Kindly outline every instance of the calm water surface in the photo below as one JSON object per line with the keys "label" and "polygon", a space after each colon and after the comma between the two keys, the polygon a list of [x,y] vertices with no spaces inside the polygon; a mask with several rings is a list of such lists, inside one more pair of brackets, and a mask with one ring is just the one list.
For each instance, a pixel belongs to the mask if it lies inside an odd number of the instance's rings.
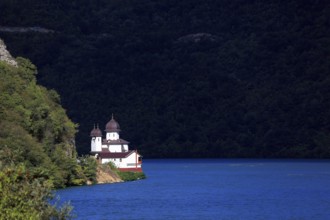
{"label": "calm water surface", "polygon": [[133,182],[77,187],[56,191],[62,201],[71,201],[78,219],[153,219],[269,219],[276,219],[305,220],[316,219],[325,220],[330,219],[330,160],[242,160],[205,159],[201,160],[144,160],[143,169],[148,179]]}

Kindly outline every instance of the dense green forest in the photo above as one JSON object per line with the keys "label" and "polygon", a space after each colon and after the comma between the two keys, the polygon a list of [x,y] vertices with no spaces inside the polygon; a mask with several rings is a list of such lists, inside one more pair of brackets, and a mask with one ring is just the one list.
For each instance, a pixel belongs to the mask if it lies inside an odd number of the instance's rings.
{"label": "dense green forest", "polygon": [[96,182],[96,160],[87,156],[78,158],[75,146],[76,126],[68,117],[60,104],[60,96],[53,90],[48,90],[44,87],[37,84],[36,76],[37,68],[29,60],[19,57],[15,59],[11,56],[2,40],[0,39],[0,152],[0,219],[14,220],[21,219],[56,219],[61,220],[73,218],[70,212],[72,208],[69,204],[59,208],[57,204],[51,204],[50,201],[54,201],[52,189],[69,186],[82,185],[88,182]]}
{"label": "dense green forest", "polygon": [[36,67],[27,60],[18,57],[18,67],[12,66],[0,61],[0,98],[1,102],[0,119],[1,130],[0,131],[1,163],[6,165],[23,163],[32,170],[33,175],[40,176],[44,176],[57,187],[72,184],[70,176],[72,177],[78,174],[76,158],[76,150],[73,142],[75,133],[75,124],[68,119],[64,110],[59,103],[59,95],[53,90],[48,90],[36,84]]}
{"label": "dense green forest", "polygon": [[[38,66],[38,80],[43,86],[58,91],[63,105],[74,122],[80,124],[76,141],[78,153],[85,154],[91,149],[89,133],[95,123],[99,123],[101,128],[107,123],[113,112],[122,129],[121,137],[128,140],[146,157],[297,157],[330,158],[330,2],[326,0],[249,1],[235,0],[184,0],[180,1],[124,0],[82,0],[78,1],[24,0],[1,0],[0,5],[0,36],[5,40],[9,49],[14,55],[27,57]],[[43,141],[46,147],[49,140],[55,141],[66,137],[68,146],[73,133],[73,123],[49,118],[57,122],[55,131]],[[29,132],[41,138],[46,134],[39,133],[47,121],[42,118],[53,106],[44,107],[32,101],[31,106],[35,111],[38,124],[31,127]],[[21,32],[5,30],[1,27],[40,27],[50,31],[43,32],[33,31]],[[22,114],[22,126],[31,126],[24,119],[25,111],[19,110],[16,114]],[[69,128],[69,136],[61,137],[63,125]],[[51,92],[46,96],[59,103],[58,96]],[[24,132],[20,129],[4,130],[10,132]],[[35,161],[42,164],[48,161]]]}

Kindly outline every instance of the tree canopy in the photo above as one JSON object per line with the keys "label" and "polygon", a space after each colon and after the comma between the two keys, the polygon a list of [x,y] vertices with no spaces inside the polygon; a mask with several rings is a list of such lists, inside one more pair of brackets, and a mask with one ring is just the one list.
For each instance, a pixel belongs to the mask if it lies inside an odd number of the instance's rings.
{"label": "tree canopy", "polygon": [[53,90],[48,90],[41,86],[37,85],[35,76],[37,72],[36,68],[29,60],[22,58],[17,58],[18,67],[12,66],[0,60],[0,100],[1,104],[0,115],[0,165],[3,167],[22,164],[28,169],[32,176],[45,178],[45,180],[54,187],[62,187],[70,185],[79,185],[85,182],[86,177],[77,162],[77,155],[74,141],[77,127],[67,116],[65,111],[59,103],[60,99],[58,94]]}

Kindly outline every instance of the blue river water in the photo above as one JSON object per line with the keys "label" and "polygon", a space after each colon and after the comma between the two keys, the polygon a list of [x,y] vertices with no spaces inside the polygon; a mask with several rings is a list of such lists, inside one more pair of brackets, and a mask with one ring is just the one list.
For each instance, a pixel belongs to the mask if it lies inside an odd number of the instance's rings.
{"label": "blue river water", "polygon": [[252,219],[323,220],[330,219],[330,160],[264,160],[242,159],[179,159],[175,160],[169,159],[167,160],[144,160],[142,167],[148,179],[131,182],[88,186],[67,188],[56,192],[62,201],[70,201],[77,219],[122,219],[126,220],[137,219],[217,219],[231,220],[240,219]]}

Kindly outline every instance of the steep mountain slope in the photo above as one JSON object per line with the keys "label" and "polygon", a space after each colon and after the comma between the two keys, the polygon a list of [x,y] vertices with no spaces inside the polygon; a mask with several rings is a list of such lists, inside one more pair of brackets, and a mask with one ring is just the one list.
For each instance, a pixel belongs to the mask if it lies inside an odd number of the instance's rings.
{"label": "steep mountain slope", "polygon": [[330,157],[330,117],[329,113],[330,55],[330,5],[328,1],[260,1],[196,0],[176,1],[126,0],[70,1],[20,1],[19,5],[12,1],[1,1],[0,26],[36,26],[55,31],[50,33],[20,33],[4,32],[0,33],[16,55],[29,57],[39,68],[38,78],[42,84],[59,92],[70,117],[80,125],[76,144],[80,153],[89,153],[89,132],[94,123],[105,124],[113,112],[123,128],[123,136],[139,148],[144,157]]}

